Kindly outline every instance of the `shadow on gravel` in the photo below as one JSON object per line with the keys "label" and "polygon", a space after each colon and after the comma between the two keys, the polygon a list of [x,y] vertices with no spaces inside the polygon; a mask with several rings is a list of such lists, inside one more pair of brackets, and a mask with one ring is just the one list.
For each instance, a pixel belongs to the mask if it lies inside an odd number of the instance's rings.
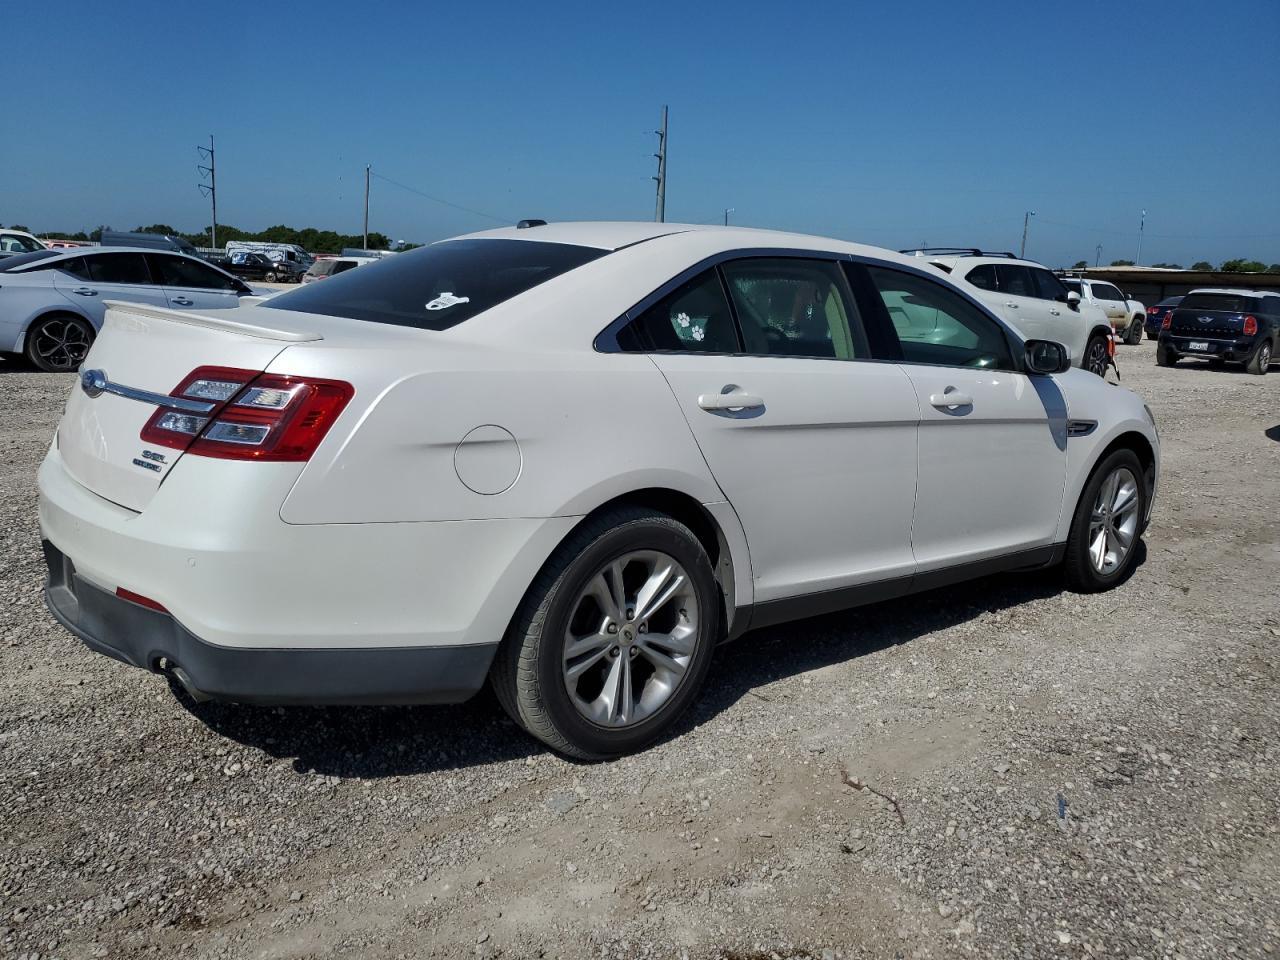
{"label": "shadow on gravel", "polygon": [[[217,734],[278,758],[294,757],[294,770],[350,778],[404,776],[489,764],[544,753],[547,749],[511,723],[487,687],[471,701],[457,706],[398,707],[268,707],[194,701],[172,680],[173,695],[187,711]],[[757,690],[780,679],[856,658],[998,611],[1063,592],[1061,571],[1050,570],[990,577],[921,594],[748,633],[719,651],[705,686],[692,709],[663,740],[676,739],[750,695],[766,701],[773,699]],[[1135,570],[1146,561],[1145,544],[1140,542]]]}

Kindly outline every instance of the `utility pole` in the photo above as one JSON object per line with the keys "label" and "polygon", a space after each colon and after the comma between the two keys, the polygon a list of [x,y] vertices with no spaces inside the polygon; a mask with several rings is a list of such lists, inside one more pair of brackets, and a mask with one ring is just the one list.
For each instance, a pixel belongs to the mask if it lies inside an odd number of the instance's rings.
{"label": "utility pole", "polygon": [[1029,218],[1037,214],[1033,211],[1027,211],[1024,216],[1024,228],[1022,236],[1022,241],[1019,255],[1020,259],[1025,257],[1025,252],[1027,237],[1029,222]]}
{"label": "utility pole", "polygon": [[658,161],[658,174],[652,179],[657,180],[655,222],[665,222],[665,203],[667,164],[667,148],[668,108],[665,104],[662,109],[662,117],[661,128],[655,132],[659,139],[658,153],[654,154]]}
{"label": "utility pole", "polygon": [[1136,264],[1141,265],[1143,237],[1145,226],[1145,209],[1143,209],[1141,215]]}
{"label": "utility pole", "polygon": [[369,205],[371,165],[366,164],[366,170],[364,200],[363,242],[363,249],[368,250],[368,233]]}
{"label": "utility pole", "polygon": [[1099,243],[1096,247],[1095,264],[1095,269],[1099,266],[1102,247]]}
{"label": "utility pole", "polygon": [[211,133],[209,138],[210,142],[208,147],[197,146],[198,155],[203,159],[208,159],[208,167],[198,163],[198,170],[201,176],[210,179],[208,184],[202,183],[197,185],[203,195],[211,199],[212,215],[210,246],[216,248],[217,205],[216,200],[216,168],[214,144],[214,137]]}
{"label": "utility pole", "polygon": [[724,225],[727,226],[729,225],[729,217],[731,213],[735,212],[735,208],[725,208],[724,213]]}

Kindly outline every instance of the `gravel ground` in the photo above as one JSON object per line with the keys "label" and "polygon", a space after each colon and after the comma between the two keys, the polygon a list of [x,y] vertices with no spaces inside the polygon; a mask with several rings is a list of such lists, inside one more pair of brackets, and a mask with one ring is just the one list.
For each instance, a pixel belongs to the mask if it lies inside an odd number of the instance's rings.
{"label": "gravel ground", "polygon": [[547,753],[505,720],[489,694],[459,708],[283,709],[194,704],[158,678],[89,653],[44,612],[33,478],[72,380],[0,367],[4,614],[0,626],[0,955],[23,957],[694,957],[1182,957],[1267,956],[1280,946],[1280,778],[1275,646],[1280,640],[1280,544],[1274,521],[1280,490],[1280,379],[1202,367],[1156,368],[1150,343],[1121,350],[1122,373],[1153,407],[1164,439],[1164,478],[1143,564],[1120,590],[1088,598],[1065,593],[1051,574],[990,580],[749,635],[722,652],[701,702],[674,737],[641,755],[606,764],[576,764]]}

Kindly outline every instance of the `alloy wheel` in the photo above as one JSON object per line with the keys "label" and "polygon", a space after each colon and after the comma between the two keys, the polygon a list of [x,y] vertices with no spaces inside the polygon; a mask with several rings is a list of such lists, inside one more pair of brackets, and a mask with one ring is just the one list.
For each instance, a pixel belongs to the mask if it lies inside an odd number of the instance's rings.
{"label": "alloy wheel", "polygon": [[562,676],[569,696],[580,715],[597,725],[613,728],[630,727],[664,709],[684,680],[699,643],[699,607],[693,580],[676,559],[661,551],[645,550],[630,552],[606,565],[590,578],[575,599],[564,638]]}
{"label": "alloy wheel", "polygon": [[1109,576],[1122,566],[1129,554],[1136,539],[1138,530],[1138,509],[1140,502],[1137,476],[1127,467],[1121,466],[1112,471],[1102,483],[1090,517],[1088,541],[1090,559],[1096,572],[1104,576]]}
{"label": "alloy wheel", "polygon": [[1085,364],[1087,370],[1100,377],[1105,376],[1107,365],[1107,350],[1106,343],[1103,339],[1099,338],[1091,342],[1086,355]]}
{"label": "alloy wheel", "polygon": [[33,333],[34,352],[40,365],[47,369],[60,371],[77,369],[90,348],[91,338],[82,324],[72,319],[50,319],[41,323]]}

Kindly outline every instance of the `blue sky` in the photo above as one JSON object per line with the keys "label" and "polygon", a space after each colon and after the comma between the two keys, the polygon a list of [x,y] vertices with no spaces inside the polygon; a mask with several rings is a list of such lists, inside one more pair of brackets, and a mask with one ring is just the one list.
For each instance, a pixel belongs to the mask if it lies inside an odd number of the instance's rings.
{"label": "blue sky", "polygon": [[667,220],[715,221],[731,206],[735,223],[819,233],[889,246],[968,244],[1017,249],[1025,210],[1035,210],[1027,254],[1055,265],[1079,260],[1135,258],[1140,211],[1147,210],[1144,262],[1250,257],[1280,262],[1280,73],[1280,4],[1275,0],[1197,2],[949,3],[490,3],[312,2],[292,4],[62,1],[24,4],[5,14],[6,98],[0,113],[0,221],[51,231],[165,222],[189,231],[208,224],[208,204],[196,189],[196,144],[217,135],[220,221],[251,230],[277,223],[360,231],[364,164],[384,177],[499,220],[445,206],[375,178],[370,229],[421,242],[532,216],[554,219],[652,219],[655,128],[663,102],[671,108]]}

